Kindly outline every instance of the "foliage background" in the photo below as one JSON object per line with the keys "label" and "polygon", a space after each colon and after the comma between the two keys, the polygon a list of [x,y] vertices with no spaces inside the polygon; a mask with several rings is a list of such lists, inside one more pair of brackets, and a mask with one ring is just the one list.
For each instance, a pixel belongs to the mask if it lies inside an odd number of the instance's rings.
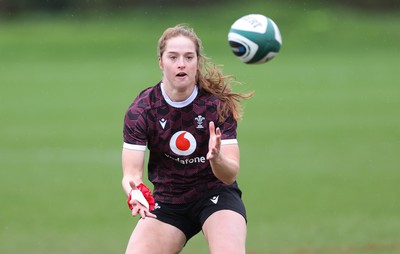
{"label": "foliage background", "polygon": [[[139,91],[156,83],[161,77],[156,58],[156,43],[164,28],[183,22],[192,25],[203,41],[205,52],[216,64],[223,64],[224,73],[233,73],[245,85],[235,88],[239,91],[256,91],[255,97],[245,103],[245,116],[239,127],[239,138],[242,154],[239,182],[248,211],[248,253],[397,253],[400,249],[399,156],[400,146],[399,49],[400,29],[399,6],[394,4],[390,10],[355,9],[325,1],[250,1],[244,5],[238,1],[220,1],[197,6],[169,5],[166,0],[152,4],[94,8],[96,1],[81,1],[92,8],[62,8],[55,12],[52,8],[21,9],[4,9],[5,4],[12,2],[3,0],[0,24],[0,173],[1,212],[0,221],[0,253],[123,253],[128,239],[137,219],[130,217],[121,188],[121,168],[120,161],[122,122],[124,111]],[[229,26],[242,15],[257,12],[271,17],[280,27],[283,37],[283,47],[279,55],[268,64],[251,66],[240,63],[230,51],[226,39]],[[185,247],[184,254],[207,253],[207,245],[200,233]]]}

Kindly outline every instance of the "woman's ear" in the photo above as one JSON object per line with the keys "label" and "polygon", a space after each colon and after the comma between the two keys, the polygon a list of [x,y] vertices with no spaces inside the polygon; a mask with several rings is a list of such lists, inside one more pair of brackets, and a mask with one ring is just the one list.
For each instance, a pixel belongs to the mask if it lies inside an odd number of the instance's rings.
{"label": "woman's ear", "polygon": [[162,59],[160,55],[158,58],[158,60],[159,66],[162,71],[163,69]]}

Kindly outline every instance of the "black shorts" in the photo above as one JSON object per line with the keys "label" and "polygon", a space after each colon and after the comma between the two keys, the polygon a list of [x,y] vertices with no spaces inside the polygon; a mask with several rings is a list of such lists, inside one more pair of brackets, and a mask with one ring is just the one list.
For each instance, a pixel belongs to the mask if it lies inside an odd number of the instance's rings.
{"label": "black shorts", "polygon": [[242,215],[247,222],[245,207],[241,198],[241,192],[239,189],[229,186],[223,186],[208,192],[200,199],[187,204],[166,204],[157,202],[156,207],[152,212],[153,214],[157,215],[157,219],[163,222],[174,226],[181,230],[185,235],[187,241],[202,230],[202,226],[208,217],[217,211],[224,210],[232,210]]}

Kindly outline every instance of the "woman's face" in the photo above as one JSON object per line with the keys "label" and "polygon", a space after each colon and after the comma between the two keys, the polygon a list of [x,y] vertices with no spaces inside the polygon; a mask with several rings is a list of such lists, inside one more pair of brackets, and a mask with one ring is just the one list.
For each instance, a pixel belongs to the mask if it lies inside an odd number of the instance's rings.
{"label": "woman's face", "polygon": [[165,50],[162,55],[159,59],[159,63],[160,67],[163,72],[163,84],[170,89],[180,92],[190,90],[195,86],[196,81],[196,77],[198,65],[198,57],[197,57],[195,45],[192,40],[186,37],[182,36],[178,36],[170,39],[166,42]]}

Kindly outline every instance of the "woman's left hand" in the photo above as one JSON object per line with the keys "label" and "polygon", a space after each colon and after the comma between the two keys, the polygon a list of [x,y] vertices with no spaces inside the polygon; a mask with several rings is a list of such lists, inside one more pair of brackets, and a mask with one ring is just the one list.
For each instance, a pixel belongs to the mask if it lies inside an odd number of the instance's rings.
{"label": "woman's left hand", "polygon": [[219,127],[215,128],[215,126],[214,122],[211,121],[209,124],[209,130],[210,134],[209,143],[209,150],[207,154],[207,159],[210,160],[214,159],[215,158],[219,156],[221,145],[221,132]]}

